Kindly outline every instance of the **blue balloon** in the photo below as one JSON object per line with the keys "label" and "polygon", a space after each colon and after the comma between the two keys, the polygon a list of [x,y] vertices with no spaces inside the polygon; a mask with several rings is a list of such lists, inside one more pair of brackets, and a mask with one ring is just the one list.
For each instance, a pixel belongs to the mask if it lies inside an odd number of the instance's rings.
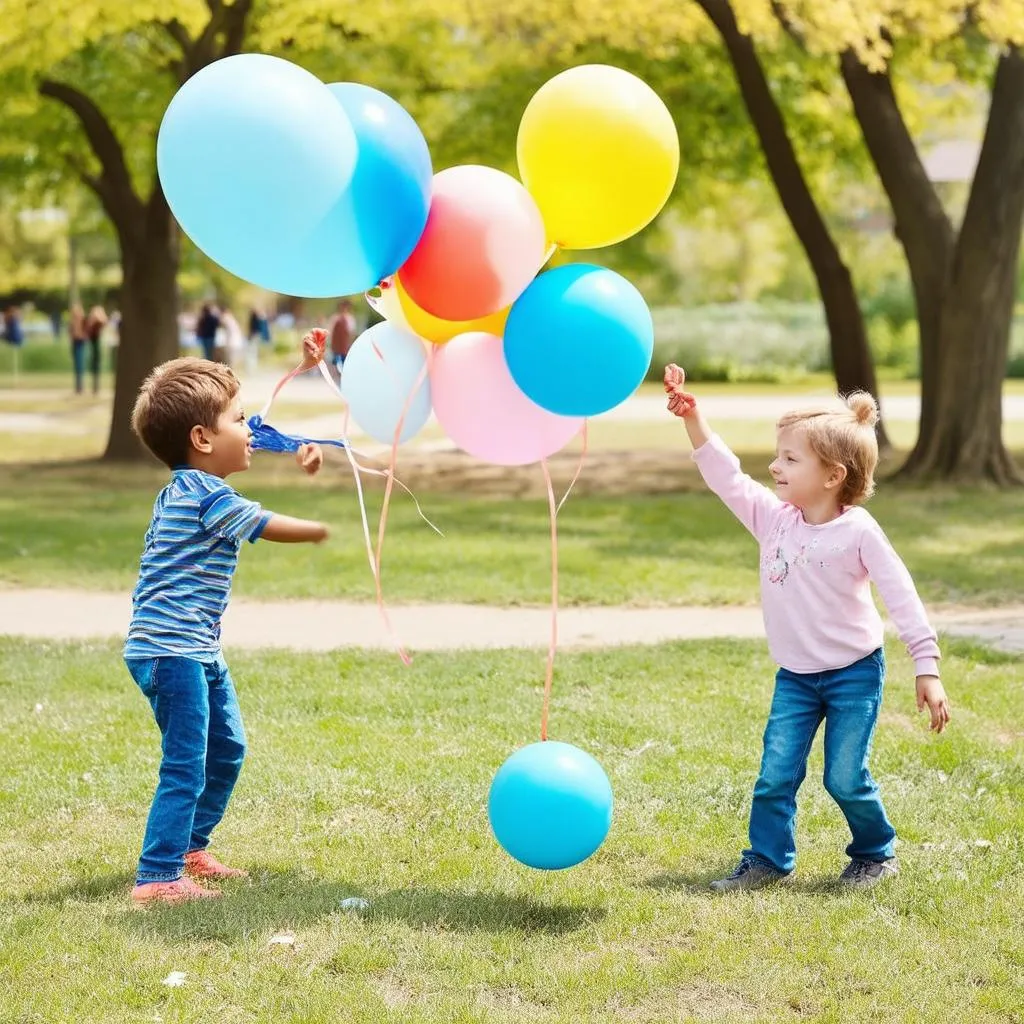
{"label": "blue balloon", "polygon": [[546,870],[558,870],[576,865],[592,855],[606,838],[612,821],[613,800],[611,786],[603,769],[593,757],[575,746],[560,742],[546,741],[523,747],[506,760],[495,776],[489,793],[488,812],[491,825],[498,842],[513,858],[529,867]]}
{"label": "blue balloon", "polygon": [[214,62],[189,79],[173,98],[164,115],[157,142],[157,171],[173,214],[192,241],[213,260],[237,276],[269,289],[283,291],[282,256],[310,237],[347,191],[356,166],[357,142],[350,120],[329,89],[312,74],[286,60],[261,54],[239,54]]}
{"label": "blue balloon", "polygon": [[586,264],[570,264],[540,274],[512,306],[504,333],[504,354],[514,381],[532,401],[553,413],[569,416],[594,416],[611,409],[629,397],[643,381],[653,358],[653,317],[639,291],[623,277],[605,268]]}
{"label": "blue balloon", "polygon": [[289,283],[286,292],[308,296],[340,296],[366,291],[397,271],[412,253],[425,227],[430,206],[433,171],[428,146],[416,122],[399,103],[374,88],[354,83],[338,83],[327,86],[354,126],[358,147],[358,157],[350,188],[307,241],[282,261],[282,279]]}
{"label": "blue balloon", "polygon": [[[352,417],[362,430],[380,443],[392,444],[399,423],[404,413],[400,441],[407,441],[417,434],[429,419],[432,410],[429,379],[425,372],[426,354],[423,342],[415,335],[384,320],[361,334],[345,358],[341,378],[341,390],[350,407]],[[410,396],[418,380],[421,384],[410,402]]]}

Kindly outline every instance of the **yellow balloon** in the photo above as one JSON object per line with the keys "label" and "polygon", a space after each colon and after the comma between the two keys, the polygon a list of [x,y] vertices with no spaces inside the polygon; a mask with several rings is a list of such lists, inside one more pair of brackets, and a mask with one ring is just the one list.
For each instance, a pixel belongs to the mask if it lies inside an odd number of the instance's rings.
{"label": "yellow balloon", "polygon": [[549,239],[566,249],[589,249],[614,244],[636,233],[656,216],[673,190],[679,167],[679,140],[672,117],[661,98],[643,81],[627,71],[606,65],[582,65],[558,74],[539,89],[526,108],[517,134],[517,156],[521,179],[540,207]]}
{"label": "yellow balloon", "polygon": [[[482,332],[502,337],[509,312],[509,307],[484,317],[468,321],[449,321],[436,317],[420,308],[408,294],[401,282],[400,277],[396,274],[393,279],[393,287],[388,290],[395,294],[400,308],[401,318],[412,331],[421,337],[435,344],[443,344],[459,334],[473,332]],[[398,319],[389,316],[388,319]]]}

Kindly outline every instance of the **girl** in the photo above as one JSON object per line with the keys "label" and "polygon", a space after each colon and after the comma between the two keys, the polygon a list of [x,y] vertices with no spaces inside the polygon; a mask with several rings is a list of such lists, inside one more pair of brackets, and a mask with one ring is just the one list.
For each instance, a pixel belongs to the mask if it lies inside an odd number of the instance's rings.
{"label": "girl", "polygon": [[839,409],[822,408],[788,413],[777,422],[777,455],[769,467],[775,492],[742,473],[738,459],[709,427],[692,394],[684,390],[684,372],[672,363],[663,375],[669,411],[683,419],[702,478],[759,542],[762,606],[770,651],[779,668],[750,815],[749,846],[732,874],[711,884],[716,891],[747,890],[791,880],[795,862],[796,793],[805,776],[807,758],[815,734],[824,719],[825,788],[841,808],[852,833],[842,884],[867,889],[899,871],[894,852],[895,831],[888,820],[867,762],[881,704],[885,672],[882,622],[873,602],[870,584],[874,582],[915,664],[918,709],[930,708],[932,729],[940,733],[949,720],[949,704],[938,674],[939,646],[909,573],[872,516],[859,506],[872,495],[878,458],[875,399],[863,392],[850,395]]}

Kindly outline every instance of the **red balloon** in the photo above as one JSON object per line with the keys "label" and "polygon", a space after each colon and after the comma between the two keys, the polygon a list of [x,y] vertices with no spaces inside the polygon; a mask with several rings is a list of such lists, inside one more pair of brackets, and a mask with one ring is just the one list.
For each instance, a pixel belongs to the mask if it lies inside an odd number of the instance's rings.
{"label": "red balloon", "polygon": [[527,287],[544,263],[546,240],[542,216],[533,198],[517,180],[496,169],[472,164],[447,169],[434,176],[429,217],[417,247],[398,272],[403,286],[417,306],[439,318],[452,321],[466,321],[489,315],[510,305]]}

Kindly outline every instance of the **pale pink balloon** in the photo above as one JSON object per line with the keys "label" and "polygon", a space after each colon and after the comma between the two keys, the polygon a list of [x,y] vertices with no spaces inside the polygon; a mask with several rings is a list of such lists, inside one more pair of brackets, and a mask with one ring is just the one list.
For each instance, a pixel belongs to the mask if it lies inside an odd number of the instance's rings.
{"label": "pale pink balloon", "polygon": [[561,416],[549,412],[534,403],[516,385],[505,362],[502,343],[498,337],[484,333],[466,333],[435,349],[431,374],[431,388],[434,411],[438,421],[452,441],[471,456],[500,465],[523,465],[539,461],[560,450],[578,433],[584,422],[582,418]]}
{"label": "pale pink balloon", "polygon": [[485,317],[513,304],[545,263],[546,236],[543,221],[535,200],[518,180],[494,168],[475,165],[459,165],[440,172],[433,179],[431,204],[427,222],[418,244],[400,271],[402,285],[418,307],[438,318],[451,321],[465,321]]}

